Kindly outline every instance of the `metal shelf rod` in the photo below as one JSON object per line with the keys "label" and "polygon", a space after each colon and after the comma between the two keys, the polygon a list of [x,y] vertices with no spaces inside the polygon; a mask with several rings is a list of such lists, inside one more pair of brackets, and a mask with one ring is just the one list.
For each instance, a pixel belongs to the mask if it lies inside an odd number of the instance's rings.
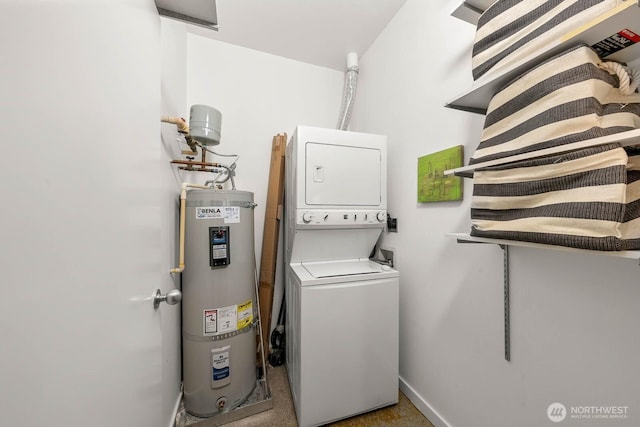
{"label": "metal shelf rod", "polygon": [[504,353],[506,361],[510,361],[510,290],[509,260],[509,245],[500,245],[503,250],[504,281]]}

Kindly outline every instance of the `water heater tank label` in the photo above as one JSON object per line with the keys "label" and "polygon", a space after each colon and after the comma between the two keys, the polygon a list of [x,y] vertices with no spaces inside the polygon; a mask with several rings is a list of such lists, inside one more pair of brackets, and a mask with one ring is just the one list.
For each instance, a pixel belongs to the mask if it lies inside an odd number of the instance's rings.
{"label": "water heater tank label", "polygon": [[239,330],[251,325],[253,318],[252,301],[250,300],[242,304],[238,305],[237,323],[237,327]]}
{"label": "water heater tank label", "polygon": [[212,335],[217,333],[217,309],[204,309],[204,323],[203,327],[204,335]]}
{"label": "water heater tank label", "polygon": [[225,333],[235,331],[237,328],[237,313],[238,305],[234,305],[232,306],[224,307],[218,309],[218,333]]}
{"label": "water heater tank label", "polygon": [[227,223],[240,223],[240,208],[238,207],[224,207],[224,222]]}
{"label": "water heater tank label", "polygon": [[213,362],[213,380],[219,380],[225,378],[229,376],[229,352],[224,352],[219,354],[214,355]]}
{"label": "water heater tank label", "polygon": [[252,319],[252,308],[251,301],[240,305],[235,305],[213,309],[207,309],[203,310],[203,336],[215,336],[233,332],[251,323]]}
{"label": "water heater tank label", "polygon": [[214,350],[212,353],[212,380],[214,383],[225,379],[230,376],[230,358],[229,351],[224,351]]}
{"label": "water heater tank label", "polygon": [[225,223],[240,223],[240,207],[236,206],[210,206],[208,207],[196,207],[195,213],[196,211],[195,219],[224,219]]}
{"label": "water heater tank label", "polygon": [[196,207],[196,219],[203,219],[224,218],[224,211],[222,207]]}

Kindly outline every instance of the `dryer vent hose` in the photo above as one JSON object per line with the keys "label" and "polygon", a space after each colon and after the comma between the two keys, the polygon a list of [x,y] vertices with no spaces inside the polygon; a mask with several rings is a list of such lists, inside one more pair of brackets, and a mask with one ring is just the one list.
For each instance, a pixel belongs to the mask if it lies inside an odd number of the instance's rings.
{"label": "dryer vent hose", "polygon": [[347,69],[345,77],[345,82],[343,98],[341,110],[337,126],[337,129],[342,130],[347,130],[351,116],[353,105],[355,101],[359,70],[357,53],[349,53],[347,57]]}

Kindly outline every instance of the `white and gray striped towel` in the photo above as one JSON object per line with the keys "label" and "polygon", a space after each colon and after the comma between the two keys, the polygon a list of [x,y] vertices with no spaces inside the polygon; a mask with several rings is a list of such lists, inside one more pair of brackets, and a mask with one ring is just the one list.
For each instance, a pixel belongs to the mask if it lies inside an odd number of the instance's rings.
{"label": "white and gray striped towel", "polygon": [[621,68],[617,71],[627,78],[628,72],[617,63],[604,63],[591,48],[585,45],[578,45],[546,61],[517,78],[496,94],[490,101],[480,143],[470,160],[472,164],[511,156],[635,129],[640,127],[640,94],[626,86],[626,96],[620,89],[620,77],[608,69],[613,66]]}
{"label": "white and gray striped towel", "polygon": [[589,22],[609,10],[625,2],[627,0],[497,0],[481,16],[478,23],[472,55],[472,70],[474,81],[486,74],[485,78],[502,70],[513,66],[524,59],[542,52],[568,32]]}
{"label": "white and gray striped towel", "polygon": [[588,148],[553,156],[524,161],[476,170],[474,177],[471,217],[472,223],[471,235],[475,236],[524,241],[595,250],[623,250],[640,248],[640,153],[631,148],[621,148],[619,144],[613,143]]}

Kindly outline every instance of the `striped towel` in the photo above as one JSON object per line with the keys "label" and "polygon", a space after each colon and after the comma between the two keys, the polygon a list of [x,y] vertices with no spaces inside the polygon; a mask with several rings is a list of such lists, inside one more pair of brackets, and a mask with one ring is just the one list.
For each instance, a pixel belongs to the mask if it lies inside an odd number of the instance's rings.
{"label": "striped towel", "polygon": [[474,81],[486,73],[491,74],[512,66],[526,58],[544,50],[568,32],[575,28],[585,24],[607,11],[625,2],[624,0],[497,0],[481,16],[478,23],[472,55],[472,70]]}
{"label": "striped towel", "polygon": [[[640,127],[640,96],[629,83],[629,73],[618,63],[601,61],[593,49],[585,45],[579,45],[569,49],[521,75],[496,94],[490,101],[480,143],[470,160],[471,164],[497,159],[635,129]],[[621,77],[608,69],[616,66]]]}
{"label": "striped towel", "polygon": [[623,250],[640,248],[640,152],[631,148],[622,148],[617,142],[588,148],[553,156],[480,169],[474,175],[471,215],[472,224],[471,235],[475,236],[524,241],[595,250]]}

